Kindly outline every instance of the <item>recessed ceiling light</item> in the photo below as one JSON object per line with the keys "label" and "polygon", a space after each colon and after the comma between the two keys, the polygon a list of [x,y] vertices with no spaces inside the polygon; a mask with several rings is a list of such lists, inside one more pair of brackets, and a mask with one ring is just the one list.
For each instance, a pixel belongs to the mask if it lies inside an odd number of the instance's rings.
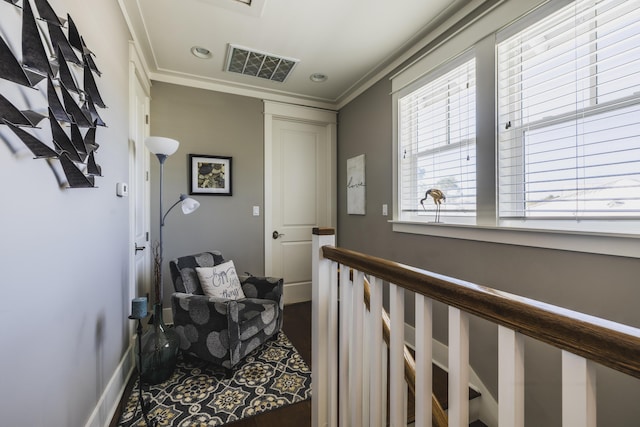
{"label": "recessed ceiling light", "polygon": [[326,75],[322,73],[314,73],[310,75],[310,80],[317,83],[324,82],[328,79],[327,75]]}
{"label": "recessed ceiling light", "polygon": [[193,46],[191,49],[191,53],[195,56],[202,59],[208,59],[212,57],[212,53],[207,49],[203,47],[197,46]]}

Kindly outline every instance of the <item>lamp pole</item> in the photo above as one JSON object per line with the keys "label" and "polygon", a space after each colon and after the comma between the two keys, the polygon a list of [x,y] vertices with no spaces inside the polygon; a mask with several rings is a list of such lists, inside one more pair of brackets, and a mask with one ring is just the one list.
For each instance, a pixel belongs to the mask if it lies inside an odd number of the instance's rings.
{"label": "lamp pole", "polygon": [[165,154],[156,154],[160,164],[160,175],[159,210],[159,217],[160,221],[159,230],[159,258],[158,293],[157,297],[160,304],[163,305],[163,284],[164,286],[163,277],[163,238],[164,218],[166,215],[163,216],[163,186],[164,164],[168,156]]}
{"label": "lamp pole", "polygon": [[179,146],[179,142],[173,139],[164,137],[151,136],[146,138],[145,144],[151,153],[155,154],[160,164],[159,212],[159,237],[158,260],[159,262],[157,278],[158,284],[158,291],[156,297],[160,306],[163,304],[163,268],[162,270],[164,256],[163,255],[164,250],[163,245],[163,230],[165,219],[168,214],[178,203],[182,202],[182,209],[184,214],[189,214],[196,210],[199,206],[199,202],[186,196],[185,194],[181,194],[179,200],[170,207],[165,214],[163,211],[164,164],[168,156],[176,152]]}
{"label": "lamp pole", "polygon": [[[159,205],[159,242],[156,254],[154,250],[154,279],[156,279],[156,297],[157,301],[154,305],[153,327],[149,328],[140,342],[140,349],[145,345],[144,354],[140,358],[141,378],[152,384],[156,384],[167,379],[171,374],[176,364],[179,341],[175,330],[166,328],[162,319],[164,287],[163,276],[164,245],[163,238],[164,219],[167,215],[178,203],[182,202],[182,210],[184,214],[189,214],[198,208],[199,202],[184,195],[163,214],[164,170],[164,164],[168,156],[176,152],[179,146],[179,142],[170,138],[150,136],[146,138],[145,144],[151,153],[155,154],[160,164]],[[143,364],[147,365],[146,371],[142,369]],[[147,348],[146,343],[151,343]]]}

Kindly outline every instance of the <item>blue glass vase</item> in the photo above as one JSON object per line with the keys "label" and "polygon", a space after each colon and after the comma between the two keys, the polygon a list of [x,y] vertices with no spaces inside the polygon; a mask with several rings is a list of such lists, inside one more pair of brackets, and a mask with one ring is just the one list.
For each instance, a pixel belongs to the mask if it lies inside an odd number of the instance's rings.
{"label": "blue glass vase", "polygon": [[[162,304],[154,304],[153,316],[147,329],[142,335],[141,342],[142,356],[141,354],[142,364],[140,368],[138,358],[136,358],[136,364],[143,382],[149,384],[158,384],[168,379],[175,369],[179,347],[179,339],[177,334],[174,329],[168,327],[164,324],[162,312],[163,308]],[[136,354],[138,354],[138,349],[136,343]]]}

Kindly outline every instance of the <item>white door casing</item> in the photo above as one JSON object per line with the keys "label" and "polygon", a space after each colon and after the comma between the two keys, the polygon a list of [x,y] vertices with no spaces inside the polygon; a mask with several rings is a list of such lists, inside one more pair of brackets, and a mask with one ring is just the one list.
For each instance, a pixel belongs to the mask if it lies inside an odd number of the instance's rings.
{"label": "white door casing", "polygon": [[336,227],[336,112],[265,101],[265,275],[285,278],[285,304],[311,300],[311,231],[313,227]]}
{"label": "white door casing", "polygon": [[135,49],[130,46],[129,95],[130,108],[129,115],[129,205],[130,227],[130,283],[129,287],[130,299],[141,296],[148,296],[150,292],[150,273],[151,251],[149,239],[150,208],[149,153],[144,144],[144,140],[149,134],[148,114],[149,115],[150,84],[141,71],[140,63],[136,60]]}

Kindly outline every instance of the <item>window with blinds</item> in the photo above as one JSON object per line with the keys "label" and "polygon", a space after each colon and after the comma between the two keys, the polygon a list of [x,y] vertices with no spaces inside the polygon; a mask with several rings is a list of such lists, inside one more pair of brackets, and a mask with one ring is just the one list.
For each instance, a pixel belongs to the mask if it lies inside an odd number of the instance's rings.
{"label": "window with blinds", "polygon": [[497,58],[498,86],[498,144],[499,218],[624,218],[640,216],[640,1],[611,1],[579,0],[530,25],[516,30],[509,28],[498,34]]}
{"label": "window with blinds", "polygon": [[398,98],[398,129],[400,210],[402,217],[432,220],[436,207],[433,198],[425,196],[428,190],[434,188],[444,192],[446,199],[441,208],[441,216],[474,216],[476,209],[476,152],[475,135],[476,97],[475,58],[465,55],[400,92]]}

